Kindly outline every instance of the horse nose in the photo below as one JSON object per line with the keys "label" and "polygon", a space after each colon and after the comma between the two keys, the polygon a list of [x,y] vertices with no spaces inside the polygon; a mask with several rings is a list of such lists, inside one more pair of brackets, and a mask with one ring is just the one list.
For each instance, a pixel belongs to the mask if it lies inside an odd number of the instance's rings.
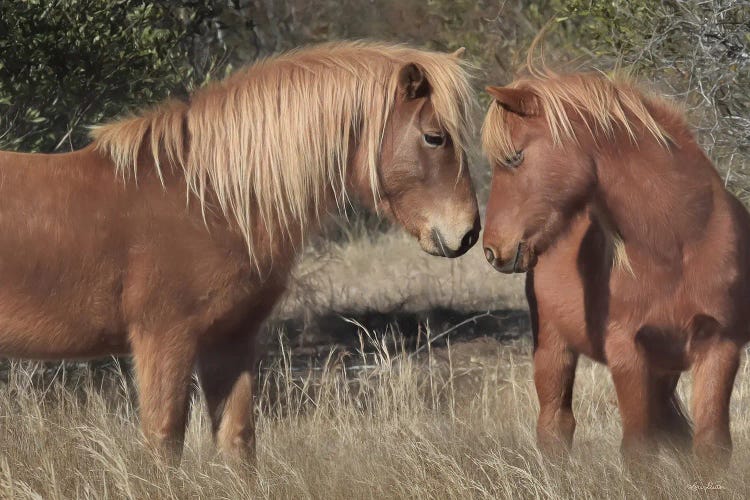
{"label": "horse nose", "polygon": [[494,265],[495,261],[495,254],[493,250],[489,247],[485,247],[484,252],[485,250],[485,256],[488,262],[492,265]]}
{"label": "horse nose", "polygon": [[514,264],[512,261],[510,263],[504,262],[501,257],[500,252],[493,248],[489,246],[485,246],[484,250],[486,259],[492,267],[496,270],[504,273],[513,272],[512,268]]}
{"label": "horse nose", "polygon": [[499,251],[489,246],[485,246],[485,256],[489,263],[498,271],[507,274],[518,272],[522,272],[526,271],[519,266],[522,256],[524,246],[524,242],[519,242],[516,246],[511,258],[503,258]]}

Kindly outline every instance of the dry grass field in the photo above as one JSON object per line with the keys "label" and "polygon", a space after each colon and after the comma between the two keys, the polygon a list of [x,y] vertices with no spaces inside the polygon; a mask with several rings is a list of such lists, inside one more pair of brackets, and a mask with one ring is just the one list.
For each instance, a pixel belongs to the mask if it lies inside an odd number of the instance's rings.
{"label": "dry grass field", "polygon": [[[381,352],[367,369],[347,372],[333,362],[325,370],[299,374],[282,362],[264,374],[258,410],[259,461],[256,471],[230,469],[215,455],[209,434],[209,425],[198,396],[194,402],[182,466],[176,470],[160,463],[144,449],[138,431],[134,394],[129,379],[113,366],[105,374],[75,371],[50,377],[31,365],[13,365],[0,391],[0,494],[5,498],[438,498],[746,498],[750,493],[746,480],[750,473],[750,366],[744,364],[733,403],[733,426],[736,448],[732,468],[726,476],[707,479],[668,454],[659,457],[647,477],[625,473],[618,452],[619,423],[608,374],[602,367],[586,362],[579,368],[575,408],[579,424],[572,458],[565,464],[547,462],[534,447],[533,432],[536,407],[527,342],[508,345],[479,340],[433,351],[418,360],[398,352]],[[689,394],[689,383],[681,391]]]}
{"label": "dry grass field", "polygon": [[[575,498],[748,498],[750,489],[750,364],[743,364],[734,396],[732,410],[735,451],[731,469],[724,477],[704,478],[681,458],[664,452],[646,473],[633,474],[624,470],[619,453],[620,427],[612,385],[606,369],[585,361],[579,367],[574,405],[579,424],[571,460],[559,464],[545,460],[534,447],[535,401],[528,336],[506,343],[490,338],[435,343],[427,349],[428,339],[440,333],[423,325],[419,342],[424,347],[416,356],[404,338],[385,338],[365,325],[351,330],[361,350],[338,351],[316,364],[301,364],[283,343],[262,365],[257,409],[258,469],[230,468],[215,453],[202,400],[196,391],[182,464],[177,470],[162,463],[145,449],[139,434],[135,390],[127,365],[112,361],[91,367],[12,363],[0,375],[0,497],[17,499],[98,498]],[[333,245],[324,253],[310,252],[300,264],[299,281],[278,316],[299,314],[301,310],[420,310],[432,306],[467,311],[522,307],[522,280],[490,272],[477,250],[456,261],[423,257],[407,238],[389,233],[378,237],[368,251],[367,242]],[[679,390],[688,398],[690,387],[688,376]]]}

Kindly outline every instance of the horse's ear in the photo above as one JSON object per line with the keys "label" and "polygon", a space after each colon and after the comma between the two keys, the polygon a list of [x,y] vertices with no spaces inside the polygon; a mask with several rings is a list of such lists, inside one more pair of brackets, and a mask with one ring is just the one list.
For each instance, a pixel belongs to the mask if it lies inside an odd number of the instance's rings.
{"label": "horse's ear", "polygon": [[429,85],[424,70],[418,65],[414,63],[408,63],[400,71],[398,79],[399,91],[405,96],[410,99],[425,97],[429,92]]}
{"label": "horse's ear", "polygon": [[501,106],[507,110],[522,116],[533,116],[539,114],[539,103],[537,95],[531,90],[506,87],[488,86],[486,90],[495,100]]}
{"label": "horse's ear", "polygon": [[465,52],[465,47],[460,47],[451,54],[454,58],[458,59],[462,58]]}

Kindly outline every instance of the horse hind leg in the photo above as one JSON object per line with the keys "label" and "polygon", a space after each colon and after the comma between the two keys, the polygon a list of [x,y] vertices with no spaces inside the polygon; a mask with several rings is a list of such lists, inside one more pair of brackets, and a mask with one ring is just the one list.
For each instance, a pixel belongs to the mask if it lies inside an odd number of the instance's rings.
{"label": "horse hind leg", "polygon": [[692,426],[676,393],[676,388],[681,372],[689,366],[687,354],[687,339],[672,332],[644,325],[635,335],[636,350],[647,366],[646,371],[651,374],[647,382],[650,401],[649,408],[652,431],[656,440],[679,450],[687,450],[692,440]]}
{"label": "horse hind leg", "polygon": [[618,332],[611,332],[605,346],[605,352],[615,388],[622,422],[622,436],[621,449],[626,465],[629,469],[647,471],[644,467],[658,450],[658,442],[654,438],[655,424],[653,416],[658,403],[653,391],[652,374],[647,360],[635,342],[625,334]]}
{"label": "horse hind leg", "polygon": [[653,382],[654,403],[655,409],[654,422],[656,438],[669,447],[681,452],[689,451],[692,442],[693,434],[692,425],[676,392],[676,387],[680,377],[680,373],[673,373],[657,377]]}
{"label": "horse hind leg", "polygon": [[253,331],[217,341],[202,348],[198,360],[199,377],[206,401],[211,421],[213,436],[220,450],[229,461],[244,464],[254,464],[256,459],[256,446],[253,395],[256,381],[253,343],[255,336]]}

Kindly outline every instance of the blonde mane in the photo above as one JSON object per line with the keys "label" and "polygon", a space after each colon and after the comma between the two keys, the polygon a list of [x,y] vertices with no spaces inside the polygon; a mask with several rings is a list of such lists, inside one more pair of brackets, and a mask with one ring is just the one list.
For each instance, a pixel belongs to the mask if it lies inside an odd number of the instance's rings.
{"label": "blonde mane", "polygon": [[[665,112],[672,118],[679,118],[677,111],[664,100],[659,100],[645,93],[627,76],[618,72],[607,74],[595,72],[560,75],[546,68],[534,68],[530,57],[526,65],[529,76],[514,81],[509,87],[531,90],[537,97],[537,111],[546,121],[554,145],[560,146],[566,141],[578,142],[572,123],[572,116],[581,120],[599,148],[613,140],[617,131],[624,131],[634,145],[638,140],[637,130],[642,129],[665,147],[669,145],[671,138],[665,129],[657,120],[650,109],[658,108],[661,113]],[[482,143],[485,154],[492,162],[502,162],[516,153],[507,121],[510,112],[494,103],[490,107],[482,127]],[[634,274],[622,237],[605,222],[603,228],[613,246],[615,267]]]}
{"label": "blonde mane", "polygon": [[[624,130],[633,143],[637,142],[636,129],[643,127],[651,136],[664,145],[668,145],[670,138],[668,133],[657,121],[649,109],[654,103],[653,98],[637,87],[629,77],[617,72],[609,74],[591,72],[560,75],[546,69],[537,69],[529,66],[528,70],[531,75],[514,81],[509,87],[531,90],[538,98],[539,113],[546,120],[554,145],[561,145],[565,140],[578,142],[571,120],[572,116],[580,119],[600,146],[613,139],[617,130]],[[482,141],[485,154],[493,161],[501,161],[513,155],[516,150],[512,142],[507,124],[508,111],[493,103],[489,109],[482,127]]]}
{"label": "blonde mane", "polygon": [[225,216],[235,220],[246,241],[253,260],[253,246],[261,236],[272,241],[276,237],[288,238],[291,243],[303,238],[307,227],[327,210],[332,195],[339,210],[347,204],[346,173],[351,144],[360,144],[366,153],[370,186],[376,201],[379,195],[378,167],[382,137],[396,97],[399,70],[409,62],[421,66],[431,87],[431,100],[440,123],[451,136],[460,162],[467,144],[472,94],[463,62],[456,56],[393,45],[359,42],[325,44],[290,52],[255,63],[220,82],[212,83],[192,94],[189,103],[170,102],[144,114],[96,127],[92,134],[97,149],[110,156],[119,175],[137,177],[139,155],[145,151],[153,157],[157,174],[164,182],[164,162],[183,170],[189,191],[197,196],[205,213],[209,188]]}

